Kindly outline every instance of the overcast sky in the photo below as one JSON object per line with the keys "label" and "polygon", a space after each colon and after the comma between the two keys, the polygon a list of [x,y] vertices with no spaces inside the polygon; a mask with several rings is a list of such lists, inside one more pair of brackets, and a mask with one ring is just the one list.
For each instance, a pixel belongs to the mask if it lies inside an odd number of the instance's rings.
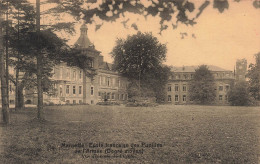
{"label": "overcast sky", "polygon": [[[126,17],[123,17],[113,23],[108,22],[104,22],[103,26],[97,31],[95,31],[95,24],[91,25],[88,25],[88,35],[90,39],[94,44],[97,50],[101,51],[106,61],[111,62],[110,53],[115,45],[116,38],[126,38],[126,35],[138,33],[131,26],[132,23],[136,23],[140,31],[145,32],[151,32],[163,43],[167,44],[168,51],[166,64],[175,66],[192,65],[198,65],[203,64],[219,66],[226,69],[233,70],[236,60],[237,59],[246,58],[249,64],[250,63],[254,62],[254,54],[260,52],[260,10],[253,7],[251,0],[241,0],[241,2],[230,2],[229,9],[224,11],[223,13],[219,13],[217,9],[213,9],[212,4],[205,9],[201,16],[197,19],[197,24],[193,26],[180,25],[175,29],[170,28],[159,35],[159,28],[160,30],[159,19],[156,17],[150,17],[146,20],[141,16],[133,14],[126,14]],[[83,21],[76,24],[76,34],[70,37],[69,45],[75,43],[80,34],[79,29]],[[123,24],[119,22],[129,19],[130,17],[128,24],[129,28],[124,28]],[[205,1],[195,0],[197,8],[198,6]],[[183,40],[180,33],[184,33],[185,31],[187,35]],[[98,19],[96,23],[102,23]]]}

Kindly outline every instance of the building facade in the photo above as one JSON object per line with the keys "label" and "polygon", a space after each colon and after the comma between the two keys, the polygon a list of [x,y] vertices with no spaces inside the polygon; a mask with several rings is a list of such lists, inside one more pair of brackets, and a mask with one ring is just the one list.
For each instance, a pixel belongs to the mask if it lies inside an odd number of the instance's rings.
{"label": "building facade", "polygon": [[[117,72],[112,69],[112,64],[103,61],[103,57],[100,52],[96,50],[94,45],[90,41],[87,35],[87,27],[84,23],[81,27],[81,34],[79,38],[75,44],[75,47],[80,51],[81,55],[85,55],[90,58],[90,63],[89,63],[95,72],[95,76],[93,77],[87,76],[87,72],[80,68],[75,66],[69,66],[64,62],[54,66],[52,80],[54,84],[52,94],[44,94],[44,103],[47,104],[86,104],[95,104],[102,101],[125,101],[128,99],[127,90],[127,79],[123,77]],[[26,97],[26,102],[32,102],[33,104],[37,104],[37,98],[34,93],[34,97]]]}
{"label": "building facade", "polygon": [[[172,73],[170,77],[169,76],[169,81],[166,88],[167,90],[167,95],[166,99],[168,103],[177,104],[190,104],[194,103],[189,99],[189,84],[193,78],[194,76],[195,70],[199,67],[195,66],[185,66],[181,67],[172,67],[171,71]],[[216,88],[215,88],[217,92],[215,102],[217,104],[228,104],[228,96],[227,94],[233,84],[235,80],[235,76],[233,71],[226,70],[219,67],[210,65],[211,66],[207,66],[212,73],[215,79]]]}

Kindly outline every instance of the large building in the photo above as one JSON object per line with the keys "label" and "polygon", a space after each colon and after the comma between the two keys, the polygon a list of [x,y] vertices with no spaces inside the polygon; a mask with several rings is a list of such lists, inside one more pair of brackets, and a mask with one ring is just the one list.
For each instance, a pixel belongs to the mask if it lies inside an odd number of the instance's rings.
{"label": "large building", "polygon": [[[52,80],[54,83],[54,92],[51,94],[44,94],[44,103],[49,104],[49,103],[58,104],[81,104],[85,103],[90,104],[95,104],[101,101],[126,101],[128,97],[127,92],[127,79],[123,77],[117,72],[112,69],[112,64],[103,61],[103,57],[100,52],[96,50],[94,45],[90,41],[87,34],[88,27],[84,24],[80,27],[81,33],[79,38],[75,44],[75,47],[80,50],[81,55],[85,55],[91,59],[89,63],[95,72],[95,76],[92,78],[86,75],[87,73],[83,70],[78,67],[74,66],[69,66],[64,62],[54,67],[53,72]],[[26,101],[31,103],[37,104],[37,97],[33,96],[34,97],[26,97]]]}
{"label": "large building", "polygon": [[[192,102],[189,98],[189,84],[193,78],[194,76],[195,70],[199,67],[197,66],[184,66],[182,67],[172,67],[171,72],[173,73],[172,74],[169,78],[169,80],[167,86],[167,95],[166,99],[168,103],[177,104],[191,104]],[[237,77],[237,80],[245,80],[246,70],[247,67],[245,58],[244,60],[238,60],[236,64],[236,70],[237,68],[236,74],[234,74],[235,72],[228,70],[223,69],[219,67],[210,65],[208,67],[209,69],[212,73],[215,79],[216,88],[215,88],[217,92],[215,102],[217,104],[228,104],[228,96],[227,94],[230,89],[231,86],[235,81]]]}

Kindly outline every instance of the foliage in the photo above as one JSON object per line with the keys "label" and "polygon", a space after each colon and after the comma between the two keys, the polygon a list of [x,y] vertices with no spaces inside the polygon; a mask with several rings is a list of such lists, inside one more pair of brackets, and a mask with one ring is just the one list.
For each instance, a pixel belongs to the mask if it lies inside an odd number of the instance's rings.
{"label": "foliage", "polygon": [[166,50],[166,45],[159,43],[158,39],[155,37],[150,33],[144,33],[138,32],[137,34],[130,36],[128,36],[126,40],[120,39],[117,40],[116,45],[113,49],[112,52],[112,56],[114,59],[114,69],[131,79],[138,79],[138,74],[139,76],[139,73],[141,78],[152,69],[157,67],[161,65],[163,61],[165,61],[167,49]]}
{"label": "foliage", "polygon": [[216,95],[216,88],[213,75],[212,74],[206,65],[200,65],[195,71],[194,78],[191,80],[189,90],[190,100],[200,104],[208,104],[212,103],[215,99]]}
{"label": "foliage", "polygon": [[255,62],[255,64],[251,64],[250,63],[248,72],[247,76],[249,79],[249,91],[251,94],[255,99],[256,100],[260,100],[260,51],[259,53],[255,55],[256,64]]}
{"label": "foliage", "polygon": [[229,100],[229,102],[232,104],[230,105],[237,106],[243,106],[250,105],[250,97],[248,89],[248,83],[246,82],[241,81],[241,82],[236,83],[234,87],[232,88],[231,89],[228,94]]}
{"label": "foliage", "polygon": [[164,92],[164,87],[167,81],[170,70],[167,66],[163,66],[162,63],[165,59],[167,50],[165,45],[160,43],[156,37],[153,37],[151,33],[142,33],[138,32],[136,35],[128,36],[126,40],[118,39],[115,47],[112,52],[112,56],[114,59],[114,69],[131,80],[128,89],[129,93],[129,97],[137,96],[146,97],[151,97],[155,96],[158,100],[162,99]]}
{"label": "foliage", "polygon": [[[221,13],[225,11],[224,10],[229,8],[229,4],[228,0],[215,0],[212,2],[208,0],[203,1],[199,6],[195,6],[195,4],[189,0],[186,1],[182,0],[158,0],[160,1],[150,0],[145,1],[137,0],[120,0],[116,1],[108,0],[101,1],[93,0],[48,0],[47,3],[55,3],[58,5],[54,8],[52,8],[50,12],[57,13],[67,13],[73,16],[78,20],[81,18],[87,22],[87,23],[91,23],[95,22],[95,18],[97,17],[102,20],[109,21],[114,21],[122,16],[124,17],[126,12],[142,15],[146,18],[148,16],[159,16],[160,20],[161,27],[161,31],[162,31],[170,27],[164,22],[172,22],[172,28],[174,28],[179,22],[188,25],[192,25],[196,24],[196,20],[203,12],[207,7],[211,5]],[[253,5],[256,9],[260,8],[260,4],[258,0],[254,0]],[[137,30],[139,28],[133,23],[131,27]],[[102,24],[96,24],[96,29],[99,29]],[[188,17],[189,13],[193,13],[194,17]],[[176,15],[176,20],[174,23],[172,17]],[[124,20],[121,24],[125,24]],[[234,0],[238,2],[241,0]],[[199,10],[195,10],[196,7]]]}

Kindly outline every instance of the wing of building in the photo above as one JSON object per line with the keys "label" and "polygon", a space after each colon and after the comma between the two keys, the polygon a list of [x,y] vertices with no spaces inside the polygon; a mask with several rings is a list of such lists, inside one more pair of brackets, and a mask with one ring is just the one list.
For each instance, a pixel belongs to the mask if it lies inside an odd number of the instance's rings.
{"label": "wing of building", "polygon": [[[172,67],[171,71],[172,75],[169,77],[169,81],[167,87],[167,95],[166,99],[169,103],[178,104],[189,104],[193,102],[191,101],[190,101],[188,92],[189,88],[189,84],[193,78],[195,71],[198,67],[199,66],[185,66],[181,67]],[[215,79],[215,82],[217,87],[216,89],[217,93],[215,101],[216,104],[228,104],[228,96],[227,94],[230,89],[230,87],[235,81],[236,80],[245,80],[245,77],[247,69],[247,65],[245,60],[238,60],[236,64],[236,75],[235,72],[221,68],[216,66],[210,65],[208,65],[209,70],[211,71]]]}

